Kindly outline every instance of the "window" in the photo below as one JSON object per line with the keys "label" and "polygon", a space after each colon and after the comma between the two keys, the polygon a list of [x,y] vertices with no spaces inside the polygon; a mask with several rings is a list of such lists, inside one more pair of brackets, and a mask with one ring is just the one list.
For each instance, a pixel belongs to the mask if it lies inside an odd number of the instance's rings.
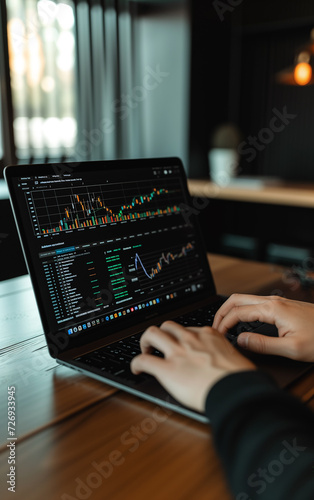
{"label": "window", "polygon": [[63,1],[55,2],[47,0],[7,0],[7,25],[9,60],[13,109],[13,126],[16,155],[20,160],[39,157],[58,157],[71,154],[75,144],[77,127],[75,94],[75,22],[74,11],[72,3]]}
{"label": "window", "polygon": [[8,122],[9,140],[5,140],[6,151],[10,145],[9,159],[16,156],[18,162],[25,163],[32,161],[57,161],[61,158],[77,161],[115,158],[119,157],[178,156],[187,164],[189,139],[190,20],[187,1],[175,0],[171,3],[115,0],[6,0],[7,25],[3,22],[8,41],[6,60],[6,83],[10,91],[10,112],[3,119]]}

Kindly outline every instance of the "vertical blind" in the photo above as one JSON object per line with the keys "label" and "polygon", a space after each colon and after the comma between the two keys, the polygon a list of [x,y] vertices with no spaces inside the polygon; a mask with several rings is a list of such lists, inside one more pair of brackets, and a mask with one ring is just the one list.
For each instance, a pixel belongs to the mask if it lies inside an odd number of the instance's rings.
{"label": "vertical blind", "polygon": [[190,23],[187,2],[138,2],[109,0],[7,0],[7,27],[12,97],[14,114],[13,123],[16,154],[19,160],[68,158],[77,160],[176,155],[187,161],[188,147],[190,60]]}

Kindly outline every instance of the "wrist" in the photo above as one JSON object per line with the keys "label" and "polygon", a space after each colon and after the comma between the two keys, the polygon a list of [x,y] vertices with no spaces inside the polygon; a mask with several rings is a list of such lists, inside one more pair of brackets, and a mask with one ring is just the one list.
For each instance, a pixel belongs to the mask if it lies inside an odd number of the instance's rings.
{"label": "wrist", "polygon": [[245,367],[229,369],[230,370],[222,370],[213,377],[212,375],[210,379],[203,389],[200,397],[200,401],[198,405],[198,411],[205,412],[206,408],[206,402],[209,394],[215,386],[219,384],[222,380],[230,376],[240,373],[244,373],[252,371],[257,371],[257,367],[249,362],[247,366]]}

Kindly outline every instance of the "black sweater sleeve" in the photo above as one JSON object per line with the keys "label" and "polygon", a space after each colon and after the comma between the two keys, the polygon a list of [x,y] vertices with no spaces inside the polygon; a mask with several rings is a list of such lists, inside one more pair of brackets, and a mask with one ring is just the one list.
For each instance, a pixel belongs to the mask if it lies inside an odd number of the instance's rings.
{"label": "black sweater sleeve", "polygon": [[206,412],[212,427],[216,448],[223,464],[227,480],[236,500],[314,500],[314,415],[304,404],[276,386],[273,380],[265,374],[258,370],[235,373],[222,379],[209,391],[206,402]]}

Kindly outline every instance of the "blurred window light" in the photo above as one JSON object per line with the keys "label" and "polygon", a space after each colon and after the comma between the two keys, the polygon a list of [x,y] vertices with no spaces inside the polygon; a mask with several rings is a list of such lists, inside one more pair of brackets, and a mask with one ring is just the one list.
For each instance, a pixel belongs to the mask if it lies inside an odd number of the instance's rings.
{"label": "blurred window light", "polygon": [[59,51],[62,52],[73,53],[75,49],[75,39],[73,33],[72,33],[68,31],[64,31],[58,35],[57,46]]}
{"label": "blurred window light", "polygon": [[83,160],[122,157],[156,156],[161,154],[165,156],[180,155],[187,164],[188,157],[189,107],[185,105],[189,97],[190,60],[189,56],[190,36],[188,2],[182,0],[170,9],[165,2],[150,2],[150,8],[141,8],[138,2],[112,2],[84,0],[4,0],[7,5],[9,65],[12,99],[14,140],[10,139],[18,160],[28,164],[28,159],[55,161],[61,157]]}
{"label": "blurred window light", "polygon": [[43,26],[48,26],[53,24],[57,16],[58,6],[55,2],[48,0],[39,0],[37,3],[37,11],[40,22]]}
{"label": "blurred window light", "polygon": [[67,4],[63,3],[59,3],[58,7],[57,18],[58,22],[60,26],[63,30],[69,30],[73,29],[75,23],[74,12],[72,7]]}
{"label": "blurred window light", "polygon": [[43,91],[47,93],[52,92],[54,91],[56,83],[54,78],[50,76],[46,76],[42,79],[41,83],[41,87]]}
{"label": "blurred window light", "polygon": [[44,150],[45,145],[44,140],[43,132],[43,128],[45,120],[41,117],[35,117],[31,119],[30,119],[28,124],[29,130],[29,139],[34,149],[39,149]]}
{"label": "blurred window light", "polygon": [[76,64],[76,48],[74,4],[73,0],[6,0],[8,23],[7,27],[8,35],[9,60],[14,118],[13,126],[16,151],[16,155],[20,159],[66,156],[72,156],[75,147],[77,131],[77,114],[75,76]]}
{"label": "blurred window light", "polygon": [[66,52],[62,53],[60,53],[57,58],[57,66],[61,71],[65,73],[70,71],[73,69],[75,61],[73,55]]}
{"label": "blurred window light", "polygon": [[43,130],[45,143],[51,148],[58,148],[62,140],[60,126],[60,119],[55,117],[51,117],[47,119],[46,119],[44,123]]}
{"label": "blurred window light", "polygon": [[61,135],[64,147],[73,147],[75,143],[77,135],[77,122],[74,118],[68,117],[64,117],[66,118],[61,119],[60,128]]}
{"label": "blurred window light", "polygon": [[15,139],[15,144],[18,151],[23,151],[28,150],[29,146],[29,121],[28,117],[22,116],[18,116],[20,117],[15,118],[13,122],[13,126]]}

